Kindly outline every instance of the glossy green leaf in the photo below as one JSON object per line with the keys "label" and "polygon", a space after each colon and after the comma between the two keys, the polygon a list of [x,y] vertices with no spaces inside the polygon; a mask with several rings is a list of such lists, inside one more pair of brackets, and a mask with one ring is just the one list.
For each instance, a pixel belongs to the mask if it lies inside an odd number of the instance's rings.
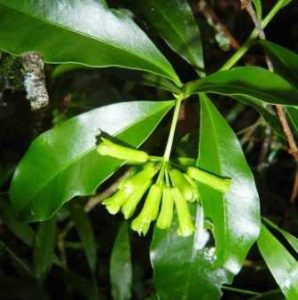
{"label": "glossy green leaf", "polygon": [[179,54],[188,62],[200,70],[204,69],[203,47],[202,47],[200,31],[197,25],[190,6],[186,0],[144,0],[140,1],[132,1],[133,5],[137,7],[145,18],[155,30],[167,43],[173,50]]}
{"label": "glossy green leaf", "polygon": [[273,63],[276,72],[286,79],[291,82],[298,87],[298,54],[291,51],[290,50],[279,45],[268,41],[260,41],[259,43],[265,50]]}
{"label": "glossy green leaf", "polygon": [[298,89],[293,86],[283,78],[278,75],[258,67],[249,66],[245,67],[239,67],[229,70],[217,72],[206,77],[186,85],[185,90],[186,95],[202,92],[226,95],[247,95],[270,104],[281,104],[293,106],[298,106]]}
{"label": "glossy green leaf", "polygon": [[54,252],[56,237],[56,221],[55,217],[50,219],[39,224],[38,229],[36,236],[33,255],[34,272],[37,279],[42,281],[50,269],[53,263],[54,257],[55,257]]}
{"label": "glossy green leaf", "polygon": [[75,226],[78,231],[87,259],[91,272],[95,272],[96,268],[97,258],[97,254],[96,241],[93,229],[87,214],[84,209],[80,204],[76,203],[71,203],[70,208],[71,213],[71,217],[74,222]]}
{"label": "glossy green leaf", "polygon": [[298,263],[290,253],[286,249],[270,232],[263,224],[260,236],[258,240],[258,247],[262,256],[266,263],[269,269],[280,288],[287,300],[294,300],[298,299]]}
{"label": "glossy green leaf", "polygon": [[206,186],[201,185],[200,190],[206,217],[210,219],[214,226],[214,232],[216,247],[217,264],[226,268],[235,274],[239,271],[250,248],[257,238],[259,233],[260,225],[259,199],[254,180],[253,175],[247,163],[239,142],[235,134],[223,117],[211,102],[205,95],[201,95],[201,114],[199,155],[198,166],[210,172],[231,178],[233,183],[230,191],[224,195]]}
{"label": "glossy green leaf", "polygon": [[18,220],[12,208],[10,203],[9,203],[3,199],[0,199],[0,215],[3,221],[8,228],[21,240],[27,245],[31,247],[32,246],[34,242],[35,234],[33,230],[30,225],[27,224]]}
{"label": "glossy green leaf", "polygon": [[178,222],[175,214],[172,226],[168,231],[155,229],[150,253],[153,269],[154,267],[154,285],[160,300],[185,299],[183,300],[204,299],[213,300],[220,299],[222,294],[220,289],[222,284],[230,282],[232,277],[228,271],[221,268],[214,268],[215,259],[213,247],[205,247],[210,238],[209,234],[203,227],[203,222],[204,215],[201,206],[198,207],[197,213],[195,212],[196,208],[196,204],[192,203],[192,212],[196,220],[196,231],[193,236],[185,237],[179,237],[177,234]]}
{"label": "glossy green leaf", "polygon": [[[198,165],[202,168],[216,174],[232,178],[233,182],[231,190],[224,197],[221,193],[200,184],[199,188],[204,210],[199,205],[195,214],[196,224],[196,232],[194,236],[183,238],[177,238],[175,224],[169,232],[165,232],[155,229],[151,252],[151,258],[154,269],[155,286],[161,299],[219,299],[221,295],[220,287],[225,283],[231,283],[233,276],[238,273],[242,266],[249,249],[258,237],[260,224],[259,200],[252,174],[248,166],[236,136],[225,120],[206,96],[201,95],[201,118],[199,156]],[[216,248],[206,245],[210,240],[209,233],[204,230],[204,214],[213,223]]]}
{"label": "glossy green leaf", "polygon": [[284,237],[294,250],[298,253],[298,238],[297,238],[285,230],[284,230],[279,227],[274,223],[268,219],[267,218],[263,218],[264,221],[273,228],[283,235]]}
{"label": "glossy green leaf", "polygon": [[150,134],[156,127],[162,118],[173,105],[172,101],[163,102],[135,101],[114,104],[98,108],[73,118],[40,135],[31,145],[16,170],[12,182],[10,192],[11,200],[17,213],[28,220],[43,220],[48,218],[67,201],[78,195],[89,195],[94,193],[97,187],[120,167],[123,162],[109,157],[101,157],[96,151],[96,137],[101,131],[109,134],[134,147],[138,147]]}
{"label": "glossy green leaf", "polygon": [[[263,47],[269,56],[274,65],[275,71],[294,85],[298,88],[298,54],[291,51],[281,46],[271,42],[265,41],[260,41],[261,46]],[[289,116],[293,126],[298,133],[298,112],[297,108],[293,107],[287,107],[286,110]]]}
{"label": "glossy green leaf", "polygon": [[128,226],[125,221],[120,228],[114,244],[113,246],[110,267],[110,277],[112,288],[112,296],[114,300],[127,300],[131,299],[132,273],[130,246],[129,239]]}
{"label": "glossy green leaf", "polygon": [[125,14],[119,11],[110,10],[103,1],[91,0],[87,1],[79,0],[74,1],[62,0],[57,1],[53,0],[45,1],[33,0],[29,1],[9,0],[0,0],[0,49],[18,55],[31,51],[40,52],[47,63],[77,63],[93,67],[104,67],[115,66],[143,70],[164,76],[173,80],[176,84],[181,85],[178,77],[170,64],[140,28]]}

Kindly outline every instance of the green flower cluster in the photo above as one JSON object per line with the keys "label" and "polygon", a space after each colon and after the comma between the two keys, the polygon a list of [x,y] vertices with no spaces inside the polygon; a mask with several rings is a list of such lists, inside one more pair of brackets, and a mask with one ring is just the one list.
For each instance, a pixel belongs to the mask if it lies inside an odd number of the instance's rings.
{"label": "green flower cluster", "polygon": [[189,236],[196,230],[188,206],[188,202],[200,201],[200,197],[196,181],[205,184],[221,192],[227,192],[231,184],[231,179],[223,178],[214,175],[195,167],[188,167],[185,173],[174,167],[168,161],[164,161],[162,157],[158,158],[149,156],[146,152],[125,147],[114,143],[107,139],[103,138],[97,149],[100,155],[113,157],[118,159],[125,160],[131,164],[141,164],[137,171],[133,172],[128,178],[121,181],[118,187],[118,191],[110,197],[105,199],[102,203],[111,214],[115,214],[121,211],[126,220],[133,216],[140,202],[146,194],[146,198],[139,214],[131,223],[131,228],[140,235],[146,235],[152,222],[156,221],[156,226],[161,229],[168,229],[171,227],[174,211],[175,209],[178,219],[179,226],[178,234],[182,236]]}

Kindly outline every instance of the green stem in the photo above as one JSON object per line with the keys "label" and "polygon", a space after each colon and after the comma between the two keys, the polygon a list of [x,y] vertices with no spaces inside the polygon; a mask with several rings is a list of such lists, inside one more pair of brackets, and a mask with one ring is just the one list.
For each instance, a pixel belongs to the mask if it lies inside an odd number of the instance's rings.
{"label": "green stem", "polygon": [[232,287],[228,286],[223,286],[222,289],[229,291],[235,292],[248,295],[256,296],[260,295],[260,293],[253,291],[242,289]]}
{"label": "green stem", "polygon": [[176,99],[175,107],[172,120],[171,126],[168,138],[167,144],[165,150],[164,156],[163,157],[165,161],[169,161],[170,156],[172,148],[175,132],[178,120],[181,103],[184,97],[181,95],[179,95]]}
{"label": "green stem", "polygon": [[169,187],[171,186],[170,181],[169,172],[168,174],[168,169],[166,169],[165,172],[166,186]]}
{"label": "green stem", "polygon": [[[225,70],[227,70],[233,67],[244,55],[247,52],[251,45],[254,39],[258,38],[258,30],[255,28],[251,33],[250,35],[244,43],[234,54],[220,69],[220,71]],[[275,5],[267,15],[261,22],[261,25],[263,29],[267,26],[276,14],[287,4],[289,4],[291,1],[285,4],[285,2],[283,1],[278,1]]]}
{"label": "green stem", "polygon": [[166,163],[164,162],[162,166],[156,182],[158,184],[162,184],[164,179],[165,171],[166,167]]}

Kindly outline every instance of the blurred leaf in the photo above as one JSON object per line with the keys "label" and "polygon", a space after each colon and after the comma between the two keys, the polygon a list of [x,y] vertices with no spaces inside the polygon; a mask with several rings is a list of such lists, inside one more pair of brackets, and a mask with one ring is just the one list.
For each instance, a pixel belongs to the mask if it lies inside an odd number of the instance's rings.
{"label": "blurred leaf", "polygon": [[84,65],[69,63],[66,64],[61,64],[55,67],[51,75],[53,79],[56,79],[68,73],[69,73],[80,70],[87,70],[92,68]]}
{"label": "blurred leaf", "polygon": [[[272,61],[274,65],[275,71],[294,85],[298,88],[298,54],[293,52],[288,49],[274,43],[266,41],[260,41],[261,46],[263,47],[269,56]],[[298,110],[294,107],[287,107],[286,110],[291,120],[293,126],[298,133]]]}
{"label": "blurred leaf", "polygon": [[[87,279],[75,273],[61,269],[60,268],[59,273],[63,281],[72,289],[78,292],[85,299],[90,300],[94,300],[98,299],[93,286],[93,283]],[[103,298],[102,298],[100,299],[105,299]]]}
{"label": "blurred leaf", "polygon": [[[4,161],[0,161],[0,186],[2,186],[10,177],[13,173],[15,166],[16,165],[7,160],[9,159],[7,159],[2,157],[0,158]],[[0,77],[1,79],[1,74]]]}
{"label": "blurred leaf", "polygon": [[[250,248],[257,238],[259,233],[260,220],[259,209],[259,200],[252,174],[247,164],[236,136],[224,119],[206,96],[201,95],[201,121],[199,155],[198,165],[202,168],[216,174],[232,178],[233,182],[231,190],[224,196],[220,193],[203,185],[199,185],[204,211],[199,205],[195,214],[196,224],[196,232],[194,236],[183,238],[177,236],[175,225],[167,232],[155,229],[151,250],[151,258],[154,269],[155,286],[161,299],[219,299],[221,295],[220,287],[225,283],[231,283],[233,276],[237,274],[243,265],[246,256]],[[204,214],[213,224],[216,247],[206,246],[210,239],[209,235],[204,228]]]}
{"label": "blurred leaf", "polygon": [[50,220],[42,222],[39,224],[35,242],[33,257],[34,269],[36,278],[41,281],[44,279],[51,267],[54,259],[54,251],[56,239],[56,218],[51,218]]}
{"label": "blurred leaf", "polygon": [[137,72],[126,69],[115,69],[111,68],[107,70],[106,69],[106,73],[120,78],[125,81],[129,81],[136,82],[137,84],[154,87],[175,93],[179,93],[181,92],[180,88],[179,88],[169,80],[158,75],[141,72]]}
{"label": "blurred leaf", "polygon": [[284,230],[279,227],[274,223],[268,219],[267,218],[263,218],[264,221],[269,225],[280,233],[281,233],[291,246],[297,253],[298,255],[298,239],[294,236],[285,230]]}
{"label": "blurred leaf", "polygon": [[113,104],[95,109],[71,119],[42,134],[34,140],[18,166],[15,172],[10,191],[11,200],[17,213],[29,220],[43,220],[47,219],[66,202],[78,195],[88,195],[93,194],[98,186],[109,177],[121,166],[123,162],[109,157],[101,157],[96,151],[96,137],[101,131],[111,135],[133,147],[137,147],[145,141],[163,117],[173,105],[173,101],[162,102],[136,101]]}
{"label": "blurred leaf", "polygon": [[4,243],[1,240],[0,243],[0,250],[1,248],[6,251],[13,260],[13,261],[17,263],[17,265],[21,267],[22,270],[26,272],[26,276],[27,275],[33,276],[32,272],[30,268],[27,264],[27,263],[22,260],[17,254]]}
{"label": "blurred leaf", "polygon": [[3,221],[10,230],[21,240],[27,245],[31,247],[33,246],[35,234],[31,227],[27,224],[18,220],[12,208],[11,209],[11,204],[6,201],[2,198],[0,198],[0,214],[2,218]]}
{"label": "blurred leaf", "polygon": [[243,95],[233,95],[231,97],[255,109],[264,119],[272,129],[282,137],[284,137],[284,133],[281,126],[280,122],[276,115],[275,115],[267,108],[265,103],[259,101],[259,100],[249,96]]}
{"label": "blurred leaf", "polygon": [[127,300],[131,299],[132,273],[131,258],[129,238],[128,230],[128,226],[126,222],[124,222],[120,228],[112,250],[112,253],[110,267],[110,277],[112,288],[112,295],[114,300]]}
{"label": "blurred leaf", "polygon": [[298,132],[298,109],[295,107],[287,107],[286,110],[290,118],[292,124],[297,134]]}
{"label": "blurred leaf", "polygon": [[71,2],[66,0],[54,1],[43,1],[35,0],[29,1],[9,0],[0,0],[0,48],[5,51],[17,55],[32,51],[40,52],[47,63],[77,63],[94,67],[108,67],[113,66],[144,70],[150,72],[164,76],[172,80],[178,85],[180,85],[179,79],[169,62],[159,51],[142,30],[125,14],[119,11],[110,10],[103,1],[89,0],[90,1],[78,0]]}
{"label": "blurred leaf", "polygon": [[293,0],[278,0],[277,2],[282,4],[283,8],[284,7],[291,3]]}
{"label": "blurred leaf", "polygon": [[249,299],[250,300],[284,300],[284,297],[282,293],[279,289],[274,289],[276,290],[271,290]]}
{"label": "blurred leaf", "polygon": [[83,207],[78,203],[71,203],[70,208],[71,213],[71,217],[77,229],[84,248],[89,266],[92,272],[94,273],[96,269],[97,259],[97,255],[96,240],[94,234],[93,229],[88,216]]}
{"label": "blurred leaf", "polygon": [[[137,81],[137,79],[134,80],[138,83],[146,86],[155,87],[164,90],[169,91],[176,94],[180,93],[180,89],[177,88],[172,82],[165,78],[163,78],[154,74],[142,74]],[[136,72],[133,73],[136,74]]]}
{"label": "blurred leaf", "polygon": [[293,84],[298,86],[298,54],[291,51],[277,44],[267,41],[263,40],[258,42],[265,50],[274,64],[275,72],[276,72],[289,81]]}
{"label": "blurred leaf", "polygon": [[263,224],[258,242],[258,247],[262,256],[274,278],[282,291],[287,300],[298,300],[298,262],[294,258],[287,250],[269,231]]}
{"label": "blurred leaf", "polygon": [[172,49],[183,57],[189,63],[200,70],[204,70],[204,65],[203,50],[200,31],[187,0],[169,0],[165,1],[155,0],[144,0],[142,1],[132,1],[133,5],[137,7],[145,18],[155,30],[167,43]]}
{"label": "blurred leaf", "polygon": [[[141,85],[155,87],[175,93],[179,93],[180,89],[172,82],[168,79],[155,74],[140,72],[136,72],[135,70],[123,69],[118,69],[110,68],[106,70],[105,69],[105,73],[113,75],[113,76],[121,78],[122,80],[135,82]],[[80,70],[91,70],[91,68],[82,65],[74,64],[61,64],[56,67],[52,73],[52,78],[56,79],[68,73]]]}
{"label": "blurred leaf", "polygon": [[260,0],[252,0],[252,2],[254,6],[257,16],[259,20],[262,20],[263,13],[262,8],[262,1]]}
{"label": "blurred leaf", "polygon": [[188,95],[200,92],[212,93],[226,95],[247,95],[270,104],[281,104],[293,106],[298,106],[298,90],[283,78],[262,68],[251,66],[244,67],[238,67],[231,70],[222,71],[214,73],[206,77],[185,85],[185,93]]}

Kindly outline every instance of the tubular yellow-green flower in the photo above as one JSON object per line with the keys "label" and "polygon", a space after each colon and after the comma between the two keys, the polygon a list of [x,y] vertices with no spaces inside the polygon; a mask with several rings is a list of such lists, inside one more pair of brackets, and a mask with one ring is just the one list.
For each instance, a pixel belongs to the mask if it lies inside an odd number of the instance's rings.
{"label": "tubular yellow-green flower", "polygon": [[106,199],[101,203],[106,206],[106,208],[110,214],[114,214],[118,213],[121,207],[125,202],[130,195],[131,194],[129,194],[122,190],[117,191],[114,195]]}
{"label": "tubular yellow-green flower", "polygon": [[147,162],[149,158],[149,156],[146,152],[126,147],[116,144],[105,138],[101,138],[102,142],[98,145],[97,150],[98,153],[103,156],[108,156],[119,159],[120,160],[125,160],[129,163],[134,164],[141,164]]}
{"label": "tubular yellow-green flower", "polygon": [[150,225],[150,223],[156,219],[158,214],[160,203],[162,191],[162,189],[161,185],[155,184],[153,184],[150,189],[147,197],[145,201],[144,206],[142,210],[138,216],[132,221],[131,228],[135,231],[137,231],[139,235],[146,235],[149,229]]}
{"label": "tubular yellow-green flower", "polygon": [[151,163],[147,163],[144,167],[144,169],[126,180],[121,184],[120,184],[119,188],[124,190],[128,192],[132,191],[130,190],[134,190],[139,186],[140,186],[149,180],[152,179],[158,170],[158,168],[154,165]]}
{"label": "tubular yellow-green flower", "polygon": [[193,188],[185,177],[180,171],[176,169],[173,169],[170,171],[170,175],[174,186],[175,185],[179,189],[183,196],[186,200],[191,202],[195,201],[195,194]]}
{"label": "tubular yellow-green flower", "polygon": [[222,178],[197,168],[191,167],[190,166],[187,170],[187,174],[192,178],[197,181],[209,186],[216,190],[217,190],[223,193],[227,192],[231,186],[232,180],[228,178]]}
{"label": "tubular yellow-green flower", "polygon": [[133,214],[138,204],[142,198],[146,191],[150,186],[152,182],[151,180],[147,180],[147,182],[144,182],[125,202],[122,207],[121,210],[123,214],[125,219],[126,219],[130,218]]}
{"label": "tubular yellow-green flower", "polygon": [[191,235],[192,235],[195,230],[195,229],[189,210],[188,206],[186,201],[181,193],[178,188],[174,187],[172,190],[173,200],[174,198],[175,207],[177,212],[179,225],[178,234],[185,237]]}
{"label": "tubular yellow-green flower", "polygon": [[161,229],[167,229],[171,227],[173,216],[174,202],[172,196],[172,192],[170,187],[165,187],[163,190],[162,197],[162,201],[161,208],[157,221],[156,226]]}

